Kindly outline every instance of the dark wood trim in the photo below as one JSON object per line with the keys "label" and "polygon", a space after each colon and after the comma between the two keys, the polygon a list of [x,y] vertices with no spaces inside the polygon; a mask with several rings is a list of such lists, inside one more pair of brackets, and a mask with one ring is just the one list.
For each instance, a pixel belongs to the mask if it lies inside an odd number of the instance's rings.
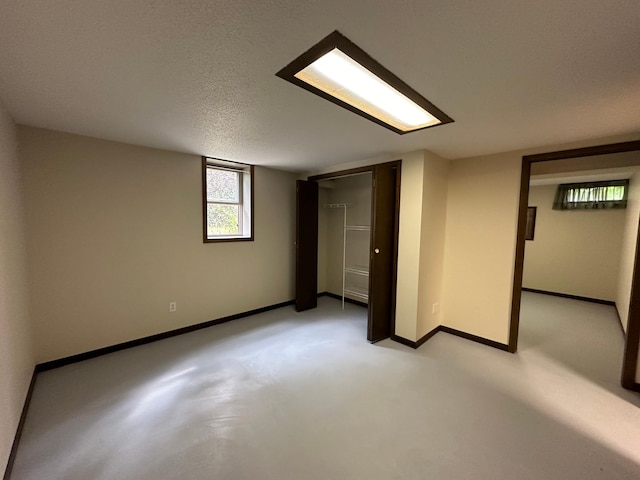
{"label": "dark wood trim", "polygon": [[625,332],[621,317],[618,308],[617,303],[616,305],[614,301],[615,310],[619,325],[620,325],[621,331],[624,337],[625,336],[626,338],[626,332]]}
{"label": "dark wood trim", "polygon": [[434,336],[439,332],[442,331],[442,326],[438,326],[423,336],[414,343],[416,343],[416,347],[414,348],[418,348],[421,346]]}
{"label": "dark wood trim", "polygon": [[523,160],[521,173],[520,194],[519,202],[515,259],[511,313],[508,349],[509,352],[514,353],[517,351],[517,344],[519,329],[519,322],[521,303],[521,291],[523,275],[527,220],[529,189],[529,181],[531,168],[531,164],[528,160]]}
{"label": "dark wood trim", "polygon": [[251,208],[251,233],[250,240],[254,242],[255,236],[255,166],[251,164],[250,169],[250,178],[251,196],[250,200]]}
{"label": "dark wood trim", "polygon": [[201,196],[202,210],[203,228],[202,232],[203,236],[203,242],[207,242],[207,200],[206,165],[206,157],[202,155],[201,160],[201,181],[202,189]]}
{"label": "dark wood trim", "polygon": [[601,304],[609,306],[615,306],[615,302],[613,301],[575,295],[549,291],[522,287],[521,290],[523,291],[540,294],[559,297],[576,300],[594,303]]}
{"label": "dark wood trim", "polygon": [[415,349],[418,348],[439,332],[443,332],[492,347],[504,351],[509,351],[508,345],[497,342],[478,336],[445,326],[441,325],[432,330],[416,341],[412,341],[397,335],[392,335],[391,339],[397,342],[408,346]]}
{"label": "dark wood trim", "polygon": [[[390,327],[392,333],[395,332],[396,322],[397,292],[397,278],[399,246],[399,229],[400,207],[401,180],[402,168],[402,160],[395,161],[397,170],[396,177],[396,196],[395,201],[394,238],[393,261],[392,276],[391,311]],[[418,347],[428,340],[430,336],[426,338],[418,340]]]}
{"label": "dark wood trim", "polygon": [[417,342],[409,340],[403,337],[393,334],[389,338],[394,341],[402,344],[414,349],[417,349]]}
{"label": "dark wood trim", "polygon": [[478,336],[461,331],[450,327],[444,326],[440,326],[440,331],[451,334],[456,336],[492,347],[500,350],[509,352],[509,345],[498,342]]}
{"label": "dark wood trim", "polygon": [[207,233],[207,212],[206,177],[207,159],[218,160],[225,161],[225,160],[204,156],[201,157],[202,165],[202,169],[201,173],[202,179],[202,205],[203,227],[203,243],[247,242],[255,240],[255,190],[254,185],[255,169],[254,165],[246,164],[241,162],[229,161],[231,163],[249,166],[250,182],[250,204],[251,216],[250,214],[251,230],[251,235],[247,237],[219,238],[208,238]]}
{"label": "dark wood trim", "polygon": [[42,363],[36,366],[38,372],[45,371],[101,356],[142,345],[195,331],[239,319],[269,311],[287,306],[293,305],[295,301],[291,300],[276,304],[204,322],[168,331],[106,347]]}
{"label": "dark wood trim", "polygon": [[23,430],[28,411],[37,377],[38,370],[36,366],[32,373],[32,375],[26,396],[24,402],[21,414],[10,452],[3,477],[3,480],[9,480],[11,475],[20,440]]}
{"label": "dark wood trim", "polygon": [[319,222],[319,186],[317,182],[301,180],[296,180],[295,244],[295,311],[300,312],[318,307],[317,306],[318,274]]}
{"label": "dark wood trim", "polygon": [[312,181],[316,181],[339,178],[354,175],[370,172],[373,172],[374,165],[366,166],[343,170],[337,172],[333,172],[311,176],[309,176],[307,180]]}
{"label": "dark wood trim", "polygon": [[238,237],[236,238],[230,238],[210,239],[204,240],[204,243],[216,243],[235,242],[249,242],[254,241],[254,238],[250,237]]}
{"label": "dark wood trim", "polygon": [[522,157],[531,163],[555,160],[593,156],[626,152],[640,150],[640,140],[632,141],[588,147],[545,153],[529,155]]}
{"label": "dark wood trim", "polygon": [[[588,157],[640,150],[640,140],[631,141],[574,149],[523,156],[522,162],[520,196],[515,258],[509,343],[509,351],[514,353],[517,349],[524,259],[526,218],[526,211],[528,203],[530,170],[532,163],[573,158]],[[638,364],[638,352],[640,348],[640,234],[637,241],[629,313],[621,379],[621,383],[624,388],[633,390],[639,387],[635,377]]]}
{"label": "dark wood trim", "polygon": [[[345,296],[344,299],[345,302],[348,303],[363,307],[368,308],[368,304],[364,302],[356,300],[350,298]],[[325,296],[342,301],[342,297],[340,295],[332,293],[332,292],[325,291],[318,294],[318,297]]]}
{"label": "dark wood trim", "polygon": [[[401,174],[399,161],[374,164],[372,176],[371,201],[369,268],[369,299],[373,298],[372,306],[369,310],[369,315],[367,329],[367,340],[373,343],[389,337],[395,332],[395,302],[397,274],[397,247],[398,241],[396,225],[399,216],[398,193],[398,178]],[[390,252],[386,260],[382,260],[386,257],[375,255],[373,250],[378,247]]]}
{"label": "dark wood trim", "polygon": [[412,341],[400,336],[393,334],[390,336],[391,340],[392,340],[415,349],[419,348],[421,346],[425,343],[431,338],[439,332],[440,332],[442,327],[438,326],[426,334],[416,341]]}
{"label": "dark wood trim", "polygon": [[636,242],[636,250],[634,262],[634,268],[632,276],[632,281],[629,310],[627,325],[626,339],[623,360],[623,365],[621,379],[621,383],[624,388],[633,389],[638,385],[636,381],[636,373],[638,366],[638,356],[640,345],[640,229]]}
{"label": "dark wood trim", "polygon": [[[330,34],[279,71],[275,75],[350,111],[401,135],[454,122],[454,120],[374,59],[362,49],[336,30]],[[296,74],[336,47],[384,81],[436,117],[442,123],[405,132],[315,87],[295,77]]]}

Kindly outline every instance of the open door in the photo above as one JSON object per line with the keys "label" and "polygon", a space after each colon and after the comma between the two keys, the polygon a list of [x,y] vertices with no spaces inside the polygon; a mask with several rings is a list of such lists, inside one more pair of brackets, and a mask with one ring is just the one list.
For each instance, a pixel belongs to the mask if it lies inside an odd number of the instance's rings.
{"label": "open door", "polygon": [[317,266],[318,244],[318,184],[314,181],[308,181],[298,180],[296,184],[296,268],[295,295],[295,309],[299,312],[317,307]]}
{"label": "open door", "polygon": [[396,269],[397,260],[398,204],[398,184],[400,163],[393,162],[374,166],[373,172],[371,246],[370,259],[369,294],[369,303],[367,340],[371,342],[377,342],[390,336],[395,326],[395,290],[397,274]]}

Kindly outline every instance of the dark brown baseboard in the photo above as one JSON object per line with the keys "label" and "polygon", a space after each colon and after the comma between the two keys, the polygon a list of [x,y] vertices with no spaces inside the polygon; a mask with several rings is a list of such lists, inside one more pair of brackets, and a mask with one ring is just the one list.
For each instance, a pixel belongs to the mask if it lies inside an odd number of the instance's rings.
{"label": "dark brown baseboard", "polygon": [[288,301],[240,313],[161,333],[118,344],[39,364],[35,366],[28,391],[10,453],[3,479],[8,480],[10,477],[29,406],[38,373],[96,357],[180,335],[188,333],[220,324],[294,304],[293,300]]}
{"label": "dark brown baseboard", "polygon": [[495,341],[461,331],[450,327],[444,326],[440,326],[440,331],[482,344],[504,351],[509,351],[509,346]]}
{"label": "dark brown baseboard", "polygon": [[416,347],[414,348],[418,348],[440,331],[441,331],[442,327],[438,326],[423,336],[414,343],[416,343]]}
{"label": "dark brown baseboard", "polygon": [[508,345],[504,344],[478,336],[454,329],[446,326],[440,325],[429,332],[415,342],[396,335],[392,335],[391,339],[415,349],[419,348],[423,344],[437,333],[439,332],[443,332],[463,338],[504,351],[508,351]]}
{"label": "dark brown baseboard", "polygon": [[403,337],[393,334],[391,334],[390,338],[392,340],[412,348],[414,349],[418,348],[417,346],[417,342],[409,340]]}
{"label": "dark brown baseboard", "polygon": [[521,290],[528,292],[542,294],[559,297],[583,301],[600,304],[611,306],[615,306],[615,302],[608,300],[597,299],[593,298],[580,296],[569,294],[548,291],[528,288],[522,286]]}
{"label": "dark brown baseboard", "polygon": [[22,433],[28,410],[32,396],[37,376],[37,368],[34,368],[28,390],[24,402],[23,407],[10,453],[2,480],[9,480],[11,475],[19,443]]}
{"label": "dark brown baseboard", "polygon": [[[342,300],[342,296],[332,293],[333,292],[323,291],[325,292],[317,293],[318,297],[327,296],[341,301]],[[367,303],[356,300],[346,297],[344,299],[346,303],[348,303],[368,308],[368,304]]]}
{"label": "dark brown baseboard", "polygon": [[441,327],[439,326],[432,330],[416,341],[412,341],[400,336],[393,334],[389,337],[393,340],[397,342],[415,349],[419,348],[423,344],[437,333],[440,331]]}
{"label": "dark brown baseboard", "polygon": [[36,365],[36,371],[38,372],[50,370],[74,363],[142,345],[206,328],[261,313],[294,304],[293,300],[288,301],[252,310],[216,319],[145,337],[98,349],[70,356]]}
{"label": "dark brown baseboard", "polygon": [[618,304],[614,304],[614,305],[616,308],[616,317],[618,317],[618,322],[620,325],[620,331],[622,332],[622,336],[626,338],[627,338],[627,332],[624,331],[624,325],[622,325],[622,316],[621,318],[620,313],[618,310]]}

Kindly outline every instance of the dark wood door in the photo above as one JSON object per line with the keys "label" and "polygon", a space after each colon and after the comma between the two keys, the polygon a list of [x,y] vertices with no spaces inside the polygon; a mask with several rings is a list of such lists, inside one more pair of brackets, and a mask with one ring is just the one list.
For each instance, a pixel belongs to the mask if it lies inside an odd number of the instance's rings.
{"label": "dark wood door", "polygon": [[318,184],[313,181],[298,180],[296,184],[296,268],[295,295],[295,311],[303,311],[317,307],[317,265],[318,243]]}
{"label": "dark wood door", "polygon": [[395,298],[397,251],[397,244],[399,192],[398,186],[400,162],[376,165],[373,170],[372,213],[369,292],[369,303],[367,339],[371,342],[376,342],[390,336],[395,326]]}

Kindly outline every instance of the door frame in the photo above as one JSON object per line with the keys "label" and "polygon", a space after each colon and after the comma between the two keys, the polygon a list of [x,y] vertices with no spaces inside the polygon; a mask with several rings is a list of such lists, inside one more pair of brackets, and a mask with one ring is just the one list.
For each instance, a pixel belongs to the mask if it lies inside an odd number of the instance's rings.
{"label": "door frame", "polygon": [[[394,247],[392,255],[392,260],[393,264],[392,271],[391,311],[390,326],[391,338],[395,337],[396,315],[397,279],[398,255],[399,231],[400,201],[401,173],[402,159],[393,161],[385,162],[365,166],[331,172],[323,174],[308,176],[307,181],[317,182],[321,180],[327,180],[340,178],[365,173],[371,173],[372,179],[372,198],[374,193],[374,170],[378,165],[393,166],[397,168],[396,181],[396,190],[394,210],[395,210],[394,229]],[[373,222],[375,215],[373,202],[372,201],[371,216],[371,225],[373,226]],[[370,235],[371,235],[370,248],[372,248],[373,232],[372,227]],[[369,330],[370,325],[366,326]],[[370,323],[370,318],[367,322]]]}
{"label": "door frame", "polygon": [[[513,284],[511,314],[508,351],[514,353],[517,349],[519,328],[526,231],[526,225],[531,167],[532,163],[566,159],[577,159],[581,157],[589,157],[606,154],[640,151],[640,141],[623,142],[523,156],[522,161],[521,181],[518,217],[514,275]],[[621,385],[627,389],[640,391],[640,384],[635,381],[640,343],[640,224],[639,229],[632,278],[632,285],[627,329],[621,378]]]}

